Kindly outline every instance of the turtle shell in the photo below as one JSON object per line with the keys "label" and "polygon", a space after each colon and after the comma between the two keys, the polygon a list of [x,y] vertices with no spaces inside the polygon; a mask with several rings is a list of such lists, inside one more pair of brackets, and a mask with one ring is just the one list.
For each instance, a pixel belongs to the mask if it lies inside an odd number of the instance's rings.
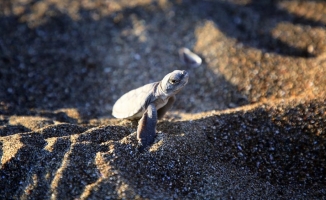
{"label": "turtle shell", "polygon": [[123,118],[132,119],[141,118],[142,115],[146,108],[148,104],[154,101],[155,101],[154,90],[156,86],[159,82],[153,82],[155,83],[150,83],[143,86],[130,91],[125,94],[119,98],[113,106],[112,115],[117,118]]}

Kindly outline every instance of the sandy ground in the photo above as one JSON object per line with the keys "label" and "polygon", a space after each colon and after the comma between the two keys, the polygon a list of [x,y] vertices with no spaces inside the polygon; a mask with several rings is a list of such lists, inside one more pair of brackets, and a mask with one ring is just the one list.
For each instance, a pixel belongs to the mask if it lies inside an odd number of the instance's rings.
{"label": "sandy ground", "polygon": [[[258,0],[170,0],[75,1],[71,0],[15,0],[0,2],[0,199],[223,199],[326,199],[326,193],[326,29],[326,2],[317,0],[297,1]],[[178,96],[174,107],[157,126],[158,133],[154,144],[142,154],[137,151],[136,124],[126,120],[114,119],[111,114],[113,104],[125,92],[151,82],[158,81],[174,69],[186,69],[190,75],[189,83]],[[187,47],[202,57],[204,63],[199,67],[184,66],[179,60],[178,49],[182,47]]]}

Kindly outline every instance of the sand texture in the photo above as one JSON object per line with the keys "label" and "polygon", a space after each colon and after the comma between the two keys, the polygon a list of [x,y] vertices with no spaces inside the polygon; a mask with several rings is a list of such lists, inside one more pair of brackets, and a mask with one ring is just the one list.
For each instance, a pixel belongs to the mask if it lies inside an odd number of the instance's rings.
{"label": "sand texture", "polygon": [[[316,0],[299,1],[257,0],[114,0],[110,1],[38,0],[14,0],[0,2],[0,199],[326,199],[326,1]],[[130,90],[151,82],[158,81],[175,69],[187,70],[190,76],[188,85],[178,94],[174,106],[157,125],[157,136],[153,145],[143,153],[138,152],[136,138],[137,122],[113,118],[111,114],[114,102],[122,95]],[[184,65],[179,59],[178,50],[181,46],[189,48],[203,59],[202,65],[198,67]]]}

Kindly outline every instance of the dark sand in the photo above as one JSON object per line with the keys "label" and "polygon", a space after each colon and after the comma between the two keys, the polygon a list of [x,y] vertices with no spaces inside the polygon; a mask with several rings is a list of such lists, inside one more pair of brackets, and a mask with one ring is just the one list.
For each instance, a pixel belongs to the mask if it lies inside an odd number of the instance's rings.
{"label": "dark sand", "polygon": [[[0,2],[0,199],[224,199],[326,199],[326,5],[325,1],[229,0],[225,1],[163,0],[157,1],[145,0],[99,1],[48,0],[40,1],[13,0]],[[125,120],[114,119],[111,114],[113,104],[125,92],[150,82],[157,81],[175,69],[186,69],[190,74],[189,83],[177,97],[177,101],[173,108],[157,126],[158,134],[154,144],[143,155],[137,151],[136,124]],[[200,67],[186,67],[179,61],[178,52],[179,47],[188,47],[202,57],[204,62]]]}

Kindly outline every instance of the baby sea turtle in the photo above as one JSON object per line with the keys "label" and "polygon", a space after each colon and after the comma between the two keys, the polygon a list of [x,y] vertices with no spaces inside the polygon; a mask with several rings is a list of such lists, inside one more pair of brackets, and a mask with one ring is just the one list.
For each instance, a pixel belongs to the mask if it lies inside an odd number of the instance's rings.
{"label": "baby sea turtle", "polygon": [[132,119],[140,119],[138,123],[137,134],[137,138],[140,143],[140,149],[141,151],[145,148],[153,143],[156,135],[156,129],[157,119],[161,119],[164,115],[172,106],[175,101],[175,95],[187,84],[189,76],[187,72],[183,70],[174,70],[174,71],[166,75],[161,81],[147,84],[143,86],[136,89],[130,91],[119,98],[116,102],[113,107],[112,115],[117,118]]}

